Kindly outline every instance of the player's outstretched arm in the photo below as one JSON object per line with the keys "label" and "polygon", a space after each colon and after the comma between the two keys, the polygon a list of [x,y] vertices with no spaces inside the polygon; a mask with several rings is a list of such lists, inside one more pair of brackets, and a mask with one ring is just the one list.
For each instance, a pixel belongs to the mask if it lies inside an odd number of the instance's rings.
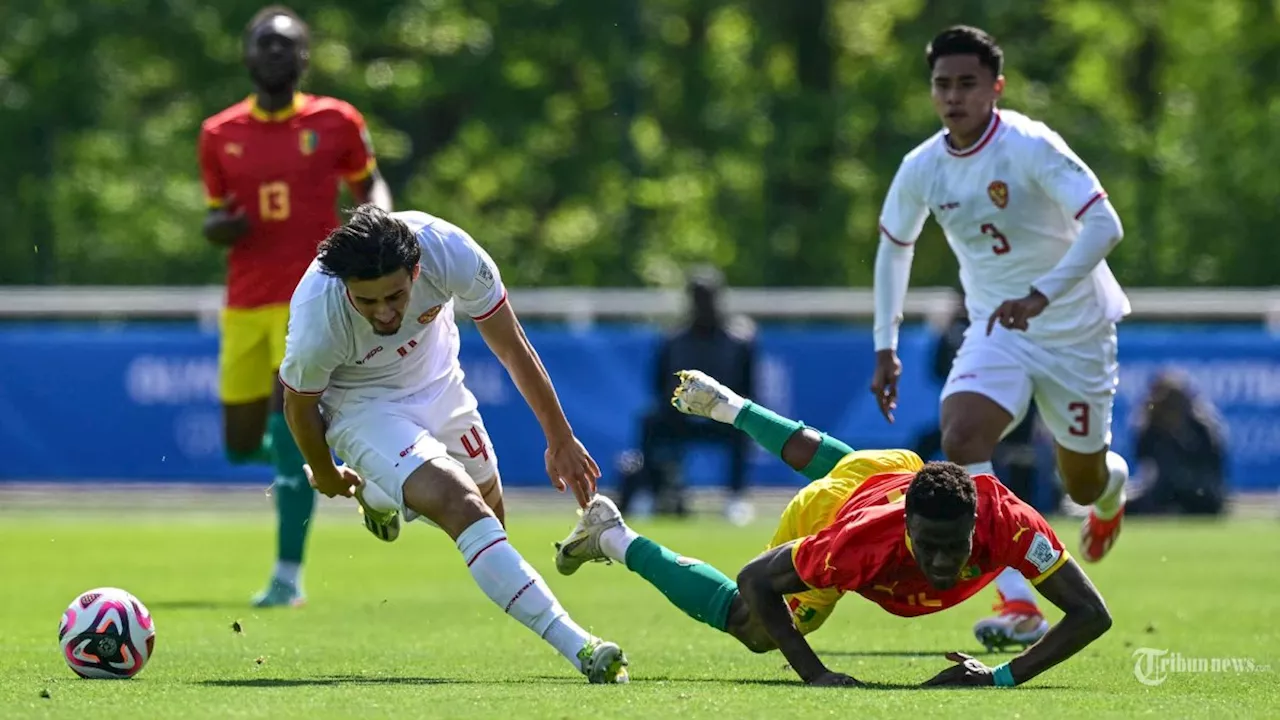
{"label": "player's outstretched arm", "polygon": [[962,653],[948,653],[947,658],[956,664],[927,681],[923,686],[1015,686],[1026,682],[1074,655],[1106,632],[1111,626],[1111,618],[1102,598],[1074,559],[1067,559],[1065,563],[1040,583],[1038,587],[1041,593],[1065,613],[1064,618],[1050,629],[1042,639],[1008,662],[995,668],[989,668],[980,661]]}
{"label": "player's outstretched arm", "polygon": [[739,592],[750,609],[757,617],[786,659],[802,680],[811,685],[856,685],[857,681],[852,677],[831,671],[823,663],[794,624],[784,596],[812,589],[799,577],[792,556],[793,541],[768,550],[747,564],[739,573],[738,580]]}
{"label": "player's outstretched arm", "polygon": [[1043,638],[1008,663],[1013,683],[1018,684],[1029,680],[1074,655],[1108,631],[1112,624],[1112,619],[1103,599],[1082,569],[1073,559],[1068,559],[1060,568],[1038,584],[1037,588],[1042,595],[1065,613],[1063,619],[1053,626]]}
{"label": "player's outstretched arm", "polygon": [[597,464],[576,437],[563,411],[549,375],[519,322],[508,301],[488,317],[477,322],[477,326],[486,343],[505,368],[538,420],[547,440],[546,469],[554,486],[562,492],[567,486],[572,489],[580,505],[584,508],[595,492],[600,472]]}
{"label": "player's outstretched arm", "polygon": [[325,424],[319,409],[321,394],[300,394],[285,387],[284,394],[284,414],[291,433],[307,465],[309,480],[315,489],[329,497],[337,495],[351,496],[351,487],[361,483],[359,476],[350,468],[338,468],[333,460],[330,448],[325,437]]}

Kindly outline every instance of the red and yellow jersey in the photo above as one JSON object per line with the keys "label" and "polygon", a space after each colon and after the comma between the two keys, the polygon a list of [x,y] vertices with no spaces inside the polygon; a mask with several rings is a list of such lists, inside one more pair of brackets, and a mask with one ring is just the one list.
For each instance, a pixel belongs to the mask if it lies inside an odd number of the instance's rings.
{"label": "red and yellow jersey", "polygon": [[1036,585],[1064,564],[1069,556],[1060,540],[1042,516],[990,475],[973,476],[977,491],[977,516],[972,553],[961,574],[961,581],[943,592],[931,587],[916,563],[905,528],[905,493],[915,472],[891,472],[870,477],[847,499],[827,526],[793,546],[793,559],[800,578],[813,588],[856,592],[898,616],[916,616],[936,612],[959,604],[986,586],[1006,567],[1014,567]]}
{"label": "red and yellow jersey", "polygon": [[260,109],[252,96],[203,122],[199,142],[199,162],[210,208],[229,206],[245,210],[251,229],[231,247],[228,261],[227,306],[245,308],[288,302],[296,285],[316,254],[317,245],[340,223],[336,208],[340,179],[354,184],[367,178],[376,166],[364,121],[359,112],[347,102],[328,97],[298,94],[291,107],[271,114]]}

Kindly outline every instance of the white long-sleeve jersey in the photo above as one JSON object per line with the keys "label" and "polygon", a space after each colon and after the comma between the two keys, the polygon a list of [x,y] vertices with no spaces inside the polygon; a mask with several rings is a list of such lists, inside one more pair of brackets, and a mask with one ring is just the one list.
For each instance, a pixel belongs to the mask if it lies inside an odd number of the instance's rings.
{"label": "white long-sleeve jersey", "polygon": [[895,348],[915,244],[930,213],[938,221],[958,261],[968,314],[973,323],[984,323],[1003,301],[1025,297],[1034,287],[1051,300],[1043,314],[1031,320],[1027,337],[1043,346],[1065,345],[1118,321],[1130,312],[1129,301],[1104,259],[1124,232],[1098,178],[1054,130],[1017,112],[998,110],[980,140],[961,152],[950,147],[942,130],[906,155],[891,184],[880,215],[881,240],[875,270],[875,349]]}

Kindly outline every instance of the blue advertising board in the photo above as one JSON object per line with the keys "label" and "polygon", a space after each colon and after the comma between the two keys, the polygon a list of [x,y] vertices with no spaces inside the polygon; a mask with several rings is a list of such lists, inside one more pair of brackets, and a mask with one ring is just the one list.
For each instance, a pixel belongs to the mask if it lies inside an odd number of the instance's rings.
{"label": "blue advertising board", "polygon": [[[216,357],[218,338],[195,325],[126,324],[116,325],[0,324],[0,480],[102,481],[270,482],[268,467],[235,467],[223,460]],[[1164,367],[1183,367],[1228,425],[1229,481],[1236,490],[1265,490],[1280,487],[1280,339],[1259,328],[1124,325],[1120,337],[1121,383],[1114,422],[1114,448],[1131,460],[1133,408],[1142,402],[1151,376]],[[937,422],[939,388],[929,374],[935,337],[922,327],[904,328],[900,351],[904,366],[896,424],[890,425],[879,415],[868,389],[874,354],[869,330],[859,327],[789,327],[761,326],[762,378],[759,400],[780,412],[827,431],[856,447],[911,447],[916,436]],[[528,332],[553,378],[570,421],[609,477],[617,457],[638,445],[639,418],[656,400],[649,396],[650,364],[659,336],[652,327],[621,325],[579,330],[562,327],[530,327]],[[544,485],[542,434],[515,387],[473,329],[463,328],[462,361],[500,458],[506,485]],[[758,452],[752,462],[752,483],[759,485],[798,485],[802,480],[777,460]],[[719,485],[722,465],[713,454],[696,453],[688,466],[688,482]]]}

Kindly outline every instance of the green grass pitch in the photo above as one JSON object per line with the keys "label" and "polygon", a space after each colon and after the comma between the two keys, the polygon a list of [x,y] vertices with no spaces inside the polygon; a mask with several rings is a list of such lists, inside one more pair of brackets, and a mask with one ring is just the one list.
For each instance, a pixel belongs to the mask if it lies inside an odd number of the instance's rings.
{"label": "green grass pitch", "polygon": [[[274,532],[269,503],[250,513],[38,510],[0,512],[0,610],[5,638],[0,656],[0,717],[159,717],[586,718],[913,717],[951,712],[978,717],[1277,717],[1280,701],[1280,522],[1272,517],[1223,521],[1129,521],[1112,557],[1087,569],[1109,603],[1116,623],[1102,641],[1019,689],[921,690],[910,688],[944,668],[947,650],[969,651],[994,664],[1009,655],[981,655],[969,627],[990,608],[992,589],[959,607],[922,619],[899,619],[852,595],[811,641],[831,667],[877,685],[866,689],[816,689],[800,686],[779,654],[751,655],[729,638],[684,616],[648,585],[619,566],[590,565],[569,579],[555,574],[551,546],[575,519],[568,497],[551,504],[510,502],[512,541],[540,571],[578,622],[622,645],[630,657],[632,682],[626,686],[589,686],[552,650],[490,603],[473,584],[454,547],[440,531],[415,522],[394,545],[377,542],[360,527],[354,511],[330,500],[316,522],[304,582],[309,602],[305,608],[255,612],[246,604],[269,570]],[[62,609],[83,590],[104,585],[124,587],[149,605],[157,626],[156,653],[142,673],[131,681],[82,681],[64,667],[55,634]],[[641,522],[636,528],[680,551],[713,563],[732,574],[762,546],[772,529],[765,520],[742,529],[709,517],[692,522]],[[1145,646],[1180,654],[1185,658],[1244,658],[1269,670],[1170,673],[1156,686],[1136,679],[1134,651]],[[1077,521],[1064,519],[1055,524],[1074,550]]]}

